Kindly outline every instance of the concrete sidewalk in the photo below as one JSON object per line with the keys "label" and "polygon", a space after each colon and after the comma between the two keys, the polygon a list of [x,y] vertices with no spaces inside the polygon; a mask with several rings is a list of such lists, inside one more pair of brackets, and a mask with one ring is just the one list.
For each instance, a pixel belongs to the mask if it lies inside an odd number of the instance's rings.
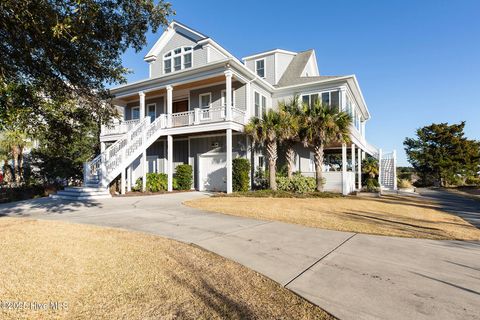
{"label": "concrete sidewalk", "polygon": [[480,242],[440,241],[397,238],[366,235],[317,229],[277,222],[270,222],[205,212],[180,205],[183,201],[207,196],[201,193],[194,192],[142,197],[126,197],[74,203],[48,199],[42,199],[0,206],[0,215],[25,216],[123,228],[156,234],[200,246],[238,262],[269,277],[342,319],[480,319]]}

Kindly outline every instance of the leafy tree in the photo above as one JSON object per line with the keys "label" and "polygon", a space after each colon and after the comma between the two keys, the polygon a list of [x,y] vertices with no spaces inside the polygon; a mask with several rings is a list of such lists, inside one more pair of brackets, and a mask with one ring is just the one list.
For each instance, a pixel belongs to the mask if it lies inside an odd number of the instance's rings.
{"label": "leafy tree", "polygon": [[276,175],[276,162],[278,157],[277,150],[277,144],[280,133],[282,129],[279,112],[270,109],[266,112],[264,112],[262,118],[253,117],[245,127],[245,131],[252,139],[254,143],[262,144],[265,145],[268,159],[269,169],[269,185],[271,190],[277,190]]}
{"label": "leafy tree", "polygon": [[316,175],[317,191],[323,191],[323,184],[322,165],[324,161],[324,147],[332,143],[346,143],[350,141],[349,133],[352,121],[351,117],[348,113],[341,111],[334,107],[324,104],[317,100],[313,105],[303,105],[300,116],[300,122],[301,124],[299,134],[301,140],[305,146],[311,148],[314,152],[314,159]]}
{"label": "leafy tree", "polygon": [[36,137],[40,145],[31,152],[32,165],[38,168],[38,176],[44,181],[50,183],[55,183],[59,180],[70,182],[79,182],[83,177],[83,162],[91,159],[99,150],[99,125],[95,116],[91,114],[87,108],[78,107],[75,100],[59,108],[55,108],[54,104],[49,106],[56,111],[46,114],[46,127]]}
{"label": "leafy tree", "polygon": [[279,103],[279,112],[282,129],[280,132],[279,138],[280,142],[284,145],[286,150],[285,154],[287,166],[287,176],[289,179],[292,178],[292,174],[294,166],[295,156],[294,144],[299,140],[299,134],[298,136],[300,126],[299,119],[299,114],[301,107],[298,96],[295,96],[288,102],[283,101]]}
{"label": "leafy tree", "polygon": [[170,4],[160,0],[125,1],[119,0],[39,0],[35,1],[1,0],[0,5],[0,81],[0,127],[14,123],[33,131],[44,129],[45,119],[57,111],[51,109],[45,99],[56,102],[56,108],[69,108],[68,101],[78,98],[82,99],[82,107],[88,109],[90,113],[103,120],[109,120],[114,110],[109,103],[102,103],[109,95],[106,85],[125,82],[124,74],[128,71],[122,65],[121,56],[130,46],[138,52],[146,43],[145,33],[151,28],[154,32],[161,26],[167,25],[167,17],[173,13]]}
{"label": "leafy tree", "polygon": [[464,130],[465,122],[460,122],[462,123],[449,125],[448,123],[432,124],[416,130],[416,138],[406,138],[404,144],[408,159],[412,165],[416,172],[418,172],[423,181],[427,181],[432,178],[438,185],[445,186],[455,183],[459,176],[467,177],[475,174],[480,169],[480,142],[473,140],[468,140],[464,135]]}

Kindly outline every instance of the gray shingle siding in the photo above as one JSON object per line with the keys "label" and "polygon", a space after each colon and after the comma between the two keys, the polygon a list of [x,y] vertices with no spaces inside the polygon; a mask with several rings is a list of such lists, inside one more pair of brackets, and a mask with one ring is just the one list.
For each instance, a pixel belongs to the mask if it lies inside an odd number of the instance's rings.
{"label": "gray shingle siding", "polygon": [[[161,96],[159,97],[148,99],[146,99],[145,104],[145,106],[152,103],[156,103],[156,117],[160,116],[160,114],[164,113],[164,98],[165,97]],[[131,111],[132,107],[139,106],[139,101],[135,101],[135,102],[128,103],[126,107],[125,106],[124,116],[124,120],[131,120]]]}
{"label": "gray shingle siding", "polygon": [[[210,92],[212,96],[212,107],[221,107],[221,91],[226,89],[226,84],[221,84],[213,86],[207,87],[190,91],[190,110],[199,107],[199,95]],[[245,109],[246,104],[245,99],[246,90],[244,85],[237,81],[235,81],[231,84],[234,90],[235,100],[235,105],[240,108]]]}
{"label": "gray shingle siding", "polygon": [[206,48],[197,45],[195,41],[179,33],[175,33],[171,40],[168,42],[159,54],[156,61],[152,63],[152,67],[151,77],[158,77],[164,75],[163,68],[163,59],[164,55],[170,51],[179,47],[189,46],[193,46],[192,63],[192,68],[199,67],[207,64],[207,57]]}

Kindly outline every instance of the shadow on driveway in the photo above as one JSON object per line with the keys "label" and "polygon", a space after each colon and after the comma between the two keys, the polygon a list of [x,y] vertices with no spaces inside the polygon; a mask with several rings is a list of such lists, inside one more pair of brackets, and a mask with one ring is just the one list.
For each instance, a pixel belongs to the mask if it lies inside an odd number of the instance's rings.
{"label": "shadow on driveway", "polygon": [[456,215],[471,223],[473,225],[478,228],[480,228],[480,202],[469,198],[446,191],[438,189],[420,189],[419,192],[423,197],[429,198],[435,201],[439,204],[441,209],[448,212]]}
{"label": "shadow on driveway", "polygon": [[103,208],[100,202],[93,200],[84,200],[80,201],[70,200],[63,200],[44,197],[46,198],[42,198],[13,202],[0,205],[0,217],[9,216],[29,216],[35,213],[58,214],[63,214],[77,211],[84,208],[93,208],[91,207]]}

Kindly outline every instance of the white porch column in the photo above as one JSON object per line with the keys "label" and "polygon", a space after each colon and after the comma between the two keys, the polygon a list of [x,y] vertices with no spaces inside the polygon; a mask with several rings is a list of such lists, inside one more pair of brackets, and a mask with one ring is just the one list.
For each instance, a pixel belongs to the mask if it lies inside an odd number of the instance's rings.
{"label": "white porch column", "polygon": [[123,196],[126,192],[125,184],[126,180],[125,173],[125,169],[123,169],[121,173],[121,175],[120,180],[121,178],[120,184],[120,188],[121,188],[120,192]]}
{"label": "white porch column", "polygon": [[[147,166],[146,153],[146,149],[144,149],[142,153],[140,163],[142,175],[142,192],[146,192],[146,182]],[[140,121],[142,121],[145,117],[145,93],[142,91],[140,91],[139,94],[140,101],[139,105]]]}
{"label": "white porch column", "polygon": [[127,191],[130,193],[133,181],[132,173],[133,175],[132,165],[129,165],[127,168]]}
{"label": "white porch column", "polygon": [[356,160],[355,162],[356,157],[355,146],[352,142],[351,149],[351,161],[352,171],[354,179],[354,183],[353,184],[355,188],[355,181],[356,165]]}
{"label": "white porch column", "polygon": [[231,70],[227,70],[225,71],[226,83],[226,120],[231,120],[232,118],[232,78],[233,74]]}
{"label": "white porch column", "polygon": [[105,142],[101,142],[100,145],[100,150],[102,154],[106,149],[106,145]]}
{"label": "white porch column", "polygon": [[340,111],[345,111],[346,109],[346,101],[347,97],[346,92],[346,87],[341,87],[340,90]]}
{"label": "white porch column", "polygon": [[167,178],[168,176],[167,181],[168,181],[167,186],[167,191],[169,191],[169,192],[173,190],[173,137],[169,134],[167,137]]}
{"label": "white porch column", "polygon": [[139,94],[139,106],[140,120],[142,120],[145,116],[145,93],[142,91],[140,91]]}
{"label": "white porch column", "polygon": [[362,151],[359,147],[358,152],[358,170],[357,175],[358,173],[357,179],[358,179],[357,183],[358,187],[358,190],[361,190],[362,186],[362,180],[361,182],[362,174],[362,165],[361,167],[362,161]]}
{"label": "white porch column", "polygon": [[233,192],[233,185],[232,181],[233,177],[232,172],[232,129],[227,129],[226,132],[226,164],[227,178],[226,176],[227,184],[227,194]]}
{"label": "white porch column", "polygon": [[167,127],[171,127],[172,125],[172,118],[173,100],[173,88],[171,85],[167,85],[169,86],[166,86],[167,94]]}
{"label": "white porch column", "polygon": [[246,115],[245,113],[246,119],[244,120],[248,121],[251,117],[252,114],[254,114],[254,112],[252,112],[251,101],[252,101],[251,88],[251,83],[249,82],[247,82],[245,86],[246,88],[246,100],[245,98],[246,104]]}
{"label": "white porch column", "polygon": [[347,186],[346,182],[347,168],[347,148],[346,144],[342,144],[342,193],[343,195],[347,195]]}

